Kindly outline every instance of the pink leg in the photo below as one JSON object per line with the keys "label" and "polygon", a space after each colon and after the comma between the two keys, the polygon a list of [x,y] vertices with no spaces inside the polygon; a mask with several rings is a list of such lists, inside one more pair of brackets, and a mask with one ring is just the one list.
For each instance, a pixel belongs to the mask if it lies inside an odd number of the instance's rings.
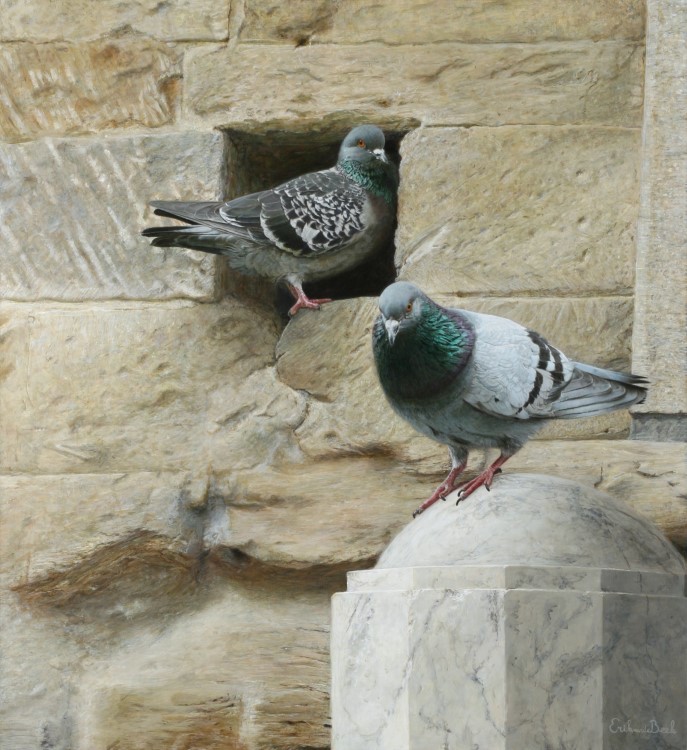
{"label": "pink leg", "polygon": [[420,505],[413,513],[413,519],[440,499],[446,499],[446,495],[450,493],[454,489],[456,480],[465,468],[466,463],[461,463],[452,468],[444,482],[440,485],[429,498]]}
{"label": "pink leg", "polygon": [[465,499],[481,486],[485,486],[489,491],[495,475],[501,472],[501,466],[512,456],[501,454],[487,469],[476,477],[465,484],[460,490],[456,504]]}
{"label": "pink leg", "polygon": [[303,290],[300,282],[290,282],[287,284],[289,289],[296,299],[295,303],[288,311],[289,316],[292,317],[302,308],[309,309],[320,309],[320,305],[333,301],[329,298],[319,299],[309,299]]}

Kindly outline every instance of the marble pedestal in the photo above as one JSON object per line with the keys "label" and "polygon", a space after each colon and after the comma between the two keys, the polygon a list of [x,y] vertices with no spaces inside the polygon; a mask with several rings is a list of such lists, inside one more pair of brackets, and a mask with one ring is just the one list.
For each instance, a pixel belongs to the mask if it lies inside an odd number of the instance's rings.
{"label": "marble pedestal", "polygon": [[629,750],[653,748],[687,749],[687,606],[684,561],[653,525],[607,495],[566,480],[530,475],[507,475],[497,478],[491,493],[482,490],[460,505],[441,502],[407,526],[386,550],[375,569],[348,574],[348,592],[333,596],[332,655],[333,750],[545,750]]}

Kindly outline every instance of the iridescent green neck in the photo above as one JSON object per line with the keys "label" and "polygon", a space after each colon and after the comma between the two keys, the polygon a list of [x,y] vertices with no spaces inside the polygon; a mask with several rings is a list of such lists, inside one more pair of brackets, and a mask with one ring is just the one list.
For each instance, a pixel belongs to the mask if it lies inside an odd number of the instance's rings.
{"label": "iridescent green neck", "polygon": [[434,395],[462,372],[471,354],[474,340],[474,332],[468,321],[459,315],[449,314],[443,309],[425,301],[422,314],[416,325],[399,333],[393,346],[389,345],[383,323],[379,320],[374,330],[375,342],[375,356],[382,385],[392,398],[417,399]]}
{"label": "iridescent green neck", "polygon": [[341,160],[338,165],[348,177],[360,185],[366,190],[382,198],[390,205],[394,205],[396,200],[397,183],[396,168],[392,165],[377,159],[371,159],[365,163],[351,159]]}

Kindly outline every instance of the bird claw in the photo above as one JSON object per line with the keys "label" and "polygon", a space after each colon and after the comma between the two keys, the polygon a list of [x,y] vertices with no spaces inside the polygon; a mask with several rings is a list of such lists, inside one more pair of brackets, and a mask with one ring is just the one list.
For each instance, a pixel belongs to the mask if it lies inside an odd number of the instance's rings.
{"label": "bird claw", "polygon": [[422,508],[418,508],[413,512],[412,517],[415,518],[421,514],[422,514],[423,510]]}
{"label": "bird claw", "polygon": [[311,310],[319,310],[324,305],[332,300],[328,298],[322,299],[311,299],[308,297],[300,297],[296,300],[296,304],[289,309],[289,317],[292,318],[300,309]]}
{"label": "bird claw", "polygon": [[493,472],[491,477],[488,482],[485,482],[483,486],[485,487],[487,491],[491,492],[491,486],[493,482],[494,477],[498,474],[502,473],[502,469],[500,468],[496,468]]}

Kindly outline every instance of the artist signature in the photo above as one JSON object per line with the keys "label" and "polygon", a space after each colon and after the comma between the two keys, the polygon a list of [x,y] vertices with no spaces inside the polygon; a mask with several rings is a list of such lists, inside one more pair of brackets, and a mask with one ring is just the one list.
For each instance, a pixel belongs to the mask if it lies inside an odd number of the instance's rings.
{"label": "artist signature", "polygon": [[662,725],[653,718],[640,727],[633,726],[630,719],[624,721],[614,717],[609,724],[609,729],[611,733],[663,734],[676,734],[675,721],[672,719],[668,725]]}

